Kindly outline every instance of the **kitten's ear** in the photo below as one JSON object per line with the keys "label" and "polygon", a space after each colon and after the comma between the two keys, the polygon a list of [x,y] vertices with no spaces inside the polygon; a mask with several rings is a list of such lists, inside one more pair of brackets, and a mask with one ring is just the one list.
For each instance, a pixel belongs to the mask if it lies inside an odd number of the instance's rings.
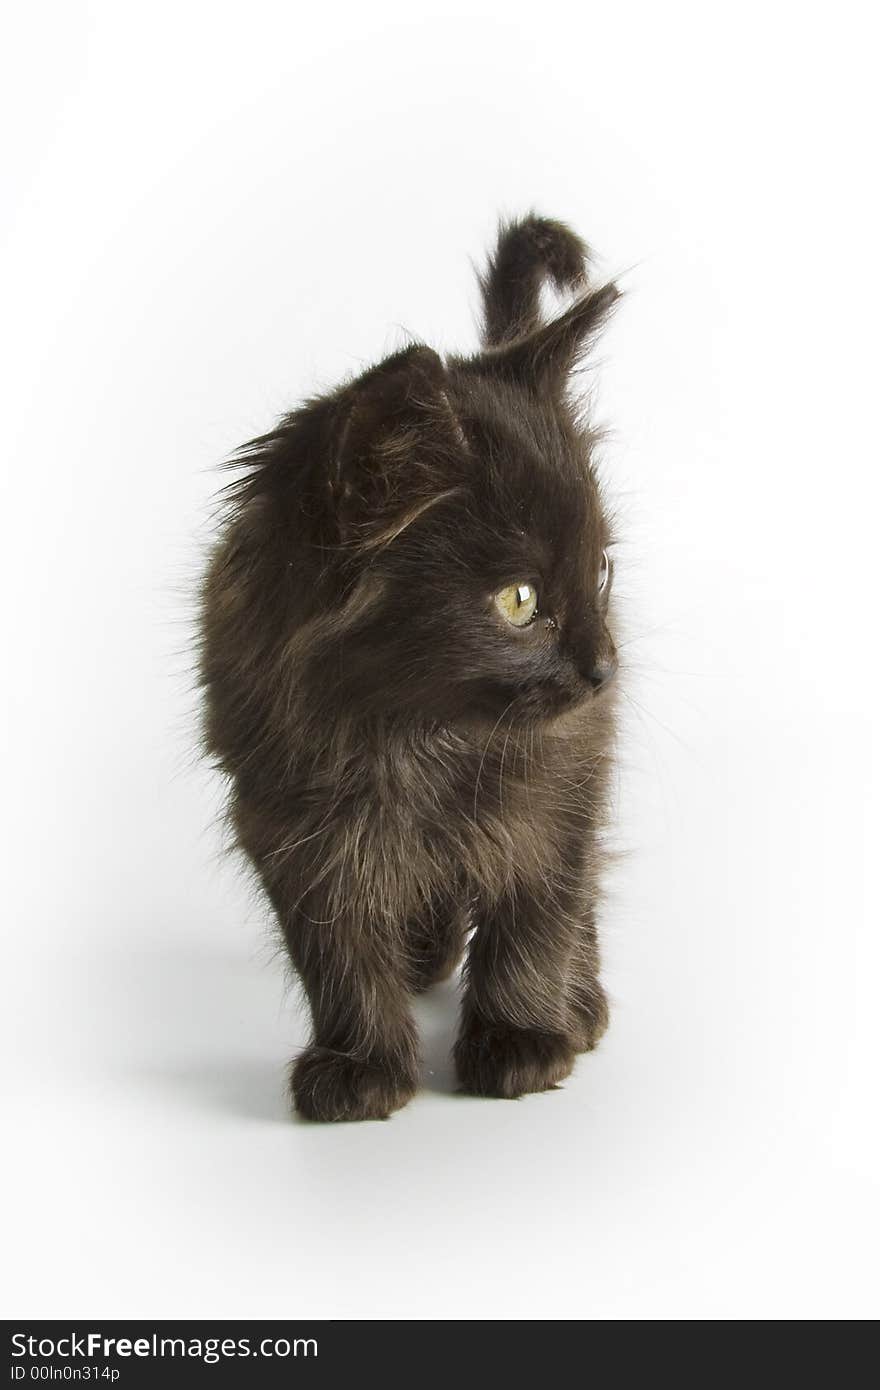
{"label": "kitten's ear", "polygon": [[334,435],[329,463],[330,479],[335,488],[363,482],[360,474],[381,471],[380,461],[374,456],[388,436],[415,423],[421,412],[443,388],[445,373],[441,359],[433,350],[421,345],[414,345],[390,357],[365,373],[343,391],[334,414]]}
{"label": "kitten's ear", "polygon": [[[317,396],[287,416],[272,431],[249,442],[229,459],[229,467],[250,469],[227,487],[226,501],[278,525],[289,511],[311,530],[316,545],[350,547],[353,552],[394,537],[424,509],[456,489],[455,473],[467,465],[464,437],[448,395],[446,370],[439,356],[426,346],[414,345],[390,357],[331,395]],[[266,498],[284,499],[284,506],[265,507]]]}
{"label": "kitten's ear", "polygon": [[616,286],[612,282],[579,298],[559,317],[518,339],[484,351],[473,363],[478,369],[542,392],[559,393],[564,387],[568,376],[575,364],[604,325],[620,294]]}
{"label": "kitten's ear", "polygon": [[381,363],[353,382],[336,401],[327,462],[328,478],[337,525],[343,542],[354,538],[367,543],[367,536],[385,531],[400,514],[431,500],[441,485],[442,466],[460,446],[460,436],[446,390],[446,370],[438,354],[427,347],[415,344]]}

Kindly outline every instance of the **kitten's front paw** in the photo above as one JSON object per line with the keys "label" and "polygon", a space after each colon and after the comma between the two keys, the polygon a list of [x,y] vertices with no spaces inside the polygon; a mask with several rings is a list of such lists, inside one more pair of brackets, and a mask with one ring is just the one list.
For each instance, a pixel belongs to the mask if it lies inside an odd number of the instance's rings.
{"label": "kitten's front paw", "polygon": [[552,1089],[571,1072],[576,1054],[572,1041],[567,1036],[530,1029],[519,1029],[503,1024],[488,1025],[472,1019],[465,1027],[455,1046],[454,1054],[457,1071],[463,1090],[475,1095],[513,1099],[529,1093]]}
{"label": "kitten's front paw", "polygon": [[291,1091],[297,1111],[305,1118],[317,1121],[345,1121],[384,1119],[411,1099],[416,1090],[416,1080],[407,1067],[389,1060],[361,1060],[339,1052],[313,1045],[306,1049],[295,1061],[291,1075]]}

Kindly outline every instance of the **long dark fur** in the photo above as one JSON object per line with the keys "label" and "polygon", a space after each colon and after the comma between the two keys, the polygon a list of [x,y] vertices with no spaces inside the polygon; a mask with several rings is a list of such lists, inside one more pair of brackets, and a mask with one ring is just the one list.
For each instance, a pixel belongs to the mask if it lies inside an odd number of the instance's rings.
{"label": "long dark fur", "polygon": [[[472,928],[456,1064],[465,1091],[508,1098],[555,1086],[605,1031],[608,1007],[600,984],[594,915],[600,864],[598,837],[609,771],[615,655],[605,592],[597,584],[609,530],[591,463],[591,434],[566,404],[569,374],[617,298],[615,286],[587,289],[585,246],[564,224],[533,217],[503,227],[484,279],[485,347],[475,357],[442,359],[427,346],[410,346],[334,392],[304,404],[240,453],[248,471],[228,489],[228,515],[202,589],[202,659],[207,747],[229,779],[231,816],[238,842],[258,870],[311,1005],[315,1035],[292,1069],[293,1098],[302,1115],[322,1120],[381,1118],[408,1101],[418,1085],[418,1044],[408,998],[455,969]],[[506,625],[492,602],[498,589],[525,579],[539,590],[539,616],[523,630]],[[541,323],[539,291],[545,278],[581,293],[558,319]]]}

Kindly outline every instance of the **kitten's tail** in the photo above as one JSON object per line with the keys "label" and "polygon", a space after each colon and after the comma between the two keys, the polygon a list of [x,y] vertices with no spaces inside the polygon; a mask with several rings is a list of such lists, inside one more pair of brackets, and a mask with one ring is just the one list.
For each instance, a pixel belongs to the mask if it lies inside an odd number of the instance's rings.
{"label": "kitten's tail", "polygon": [[485,347],[494,347],[527,335],[540,326],[540,289],[548,277],[559,291],[583,289],[586,284],[589,253],[586,244],[564,223],[530,214],[522,219],[501,224],[494,254],[490,256],[487,270],[480,278],[484,307],[482,342]]}

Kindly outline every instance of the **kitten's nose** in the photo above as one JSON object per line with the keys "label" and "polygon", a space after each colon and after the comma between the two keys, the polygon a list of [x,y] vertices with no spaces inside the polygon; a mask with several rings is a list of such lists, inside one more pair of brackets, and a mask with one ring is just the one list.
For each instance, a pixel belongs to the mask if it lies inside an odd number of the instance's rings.
{"label": "kitten's nose", "polygon": [[588,678],[592,689],[596,693],[609,684],[616,672],[618,664],[616,656],[607,656],[596,660]]}

